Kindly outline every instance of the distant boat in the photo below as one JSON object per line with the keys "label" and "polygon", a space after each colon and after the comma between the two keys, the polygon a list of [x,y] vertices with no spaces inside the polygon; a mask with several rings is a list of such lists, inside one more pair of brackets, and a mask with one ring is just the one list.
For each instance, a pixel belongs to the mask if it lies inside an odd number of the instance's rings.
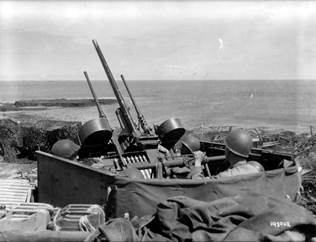
{"label": "distant boat", "polygon": [[250,94],[250,96],[249,96],[251,99],[254,98],[254,94],[252,94],[254,93]]}

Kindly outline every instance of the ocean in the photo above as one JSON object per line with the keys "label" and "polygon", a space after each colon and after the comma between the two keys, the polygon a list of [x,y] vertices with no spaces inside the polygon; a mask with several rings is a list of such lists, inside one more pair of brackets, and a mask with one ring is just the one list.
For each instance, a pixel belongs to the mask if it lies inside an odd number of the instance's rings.
{"label": "ocean", "polygon": [[[129,81],[128,85],[140,109],[149,123],[158,124],[171,117],[179,117],[186,128],[195,128],[201,126],[233,125],[244,127],[271,127],[295,130],[308,130],[309,125],[316,125],[316,81],[290,81],[286,80],[274,81],[234,81],[221,81]],[[83,81],[34,81],[0,82],[0,101],[13,101],[25,99],[70,98],[92,98],[87,83]],[[47,118],[84,122],[99,116],[96,107],[88,107],[84,108],[57,108],[41,111],[29,111],[33,114],[41,115]],[[108,81],[93,81],[98,97],[115,97]],[[114,112],[118,105],[104,105],[103,109],[113,127],[119,125]],[[136,116],[126,91],[121,82],[118,82],[120,89],[134,116]],[[11,113],[2,113],[3,117]]]}

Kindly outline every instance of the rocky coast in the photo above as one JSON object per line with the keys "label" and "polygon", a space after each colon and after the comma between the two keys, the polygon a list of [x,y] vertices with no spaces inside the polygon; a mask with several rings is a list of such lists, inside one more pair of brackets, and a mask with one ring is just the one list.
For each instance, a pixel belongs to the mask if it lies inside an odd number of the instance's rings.
{"label": "rocky coast", "polygon": [[[82,122],[70,121],[65,121],[58,118],[47,120],[49,119],[33,113],[34,110],[43,110],[57,108],[86,107],[95,105],[94,100],[89,98],[83,99],[63,99],[39,99],[21,100],[13,102],[4,102],[0,103],[0,113],[5,114],[1,120],[0,118],[0,160],[7,162],[13,163],[27,161],[35,159],[34,154],[35,150],[40,150],[49,152],[53,144],[60,139],[68,138],[78,143],[77,134]],[[99,100],[100,104],[107,105],[116,103],[116,99],[110,98],[100,98]]]}
{"label": "rocky coast", "polygon": [[[94,100],[89,98],[81,99],[83,98],[77,99],[71,99],[61,98],[59,99],[39,99],[21,100],[13,102],[4,102],[0,103],[0,111],[2,112],[17,111],[30,110],[28,111],[35,110],[40,110],[38,109],[44,110],[48,108],[57,107],[64,107],[62,108],[71,107],[81,107],[94,106],[95,104]],[[113,104],[117,102],[116,99],[112,98],[100,98],[99,101],[100,104],[107,105]]]}

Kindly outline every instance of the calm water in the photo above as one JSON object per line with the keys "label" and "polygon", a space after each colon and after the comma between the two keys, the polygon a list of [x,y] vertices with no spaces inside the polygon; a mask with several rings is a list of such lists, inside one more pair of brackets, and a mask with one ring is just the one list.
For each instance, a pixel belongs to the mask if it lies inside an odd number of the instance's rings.
{"label": "calm water", "polygon": [[[290,128],[295,130],[305,128],[309,125],[316,125],[316,82],[310,81],[155,81],[129,81],[129,86],[142,112],[150,123],[159,123],[171,117],[179,117],[187,128],[197,127],[202,124],[206,125],[232,125],[256,127],[261,126]],[[85,81],[40,82],[23,81],[19,82],[0,82],[0,101],[13,101],[23,99],[50,98],[80,98],[92,97]],[[50,118],[85,121],[98,117],[96,107],[87,108],[78,108],[56,109],[33,112]],[[113,92],[108,82],[97,81],[93,83],[98,97],[114,97]],[[103,107],[113,127],[117,125],[114,111],[117,105],[109,105]],[[123,96],[127,96],[125,91],[119,82]]]}

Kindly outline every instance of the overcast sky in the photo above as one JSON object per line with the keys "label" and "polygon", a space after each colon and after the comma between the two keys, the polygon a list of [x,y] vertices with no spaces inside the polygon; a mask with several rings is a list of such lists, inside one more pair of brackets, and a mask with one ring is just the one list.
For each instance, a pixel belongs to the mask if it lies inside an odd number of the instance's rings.
{"label": "overcast sky", "polygon": [[34,1],[0,1],[0,80],[81,80],[83,76],[82,71],[87,70],[93,79],[104,79],[104,73],[91,41],[96,38],[115,76],[123,73],[128,80],[187,80],[238,79],[316,79],[316,2],[298,2],[266,1],[256,2],[228,1],[224,2],[208,1],[121,1],[50,1],[46,2]]}

